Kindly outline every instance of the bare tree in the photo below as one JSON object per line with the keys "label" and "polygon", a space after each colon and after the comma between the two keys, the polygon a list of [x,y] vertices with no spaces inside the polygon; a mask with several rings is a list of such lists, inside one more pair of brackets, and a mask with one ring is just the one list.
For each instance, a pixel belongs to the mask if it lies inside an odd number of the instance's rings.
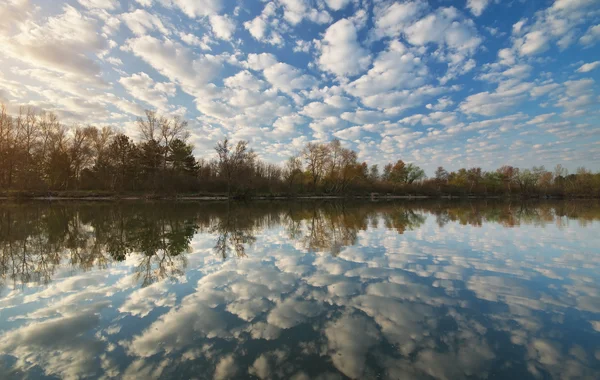
{"label": "bare tree", "polygon": [[160,126],[162,121],[160,116],[154,111],[149,110],[145,110],[146,119],[140,118],[137,119],[138,129],[140,134],[143,141],[147,142],[153,140],[157,140],[159,137]]}
{"label": "bare tree", "polygon": [[323,176],[329,159],[330,148],[326,145],[314,143],[308,143],[304,149],[302,155],[306,163],[307,169],[311,176],[312,180],[313,190],[316,191],[317,185]]}
{"label": "bare tree", "polygon": [[219,174],[225,178],[227,183],[227,193],[229,197],[231,194],[231,187],[234,177],[239,174],[244,167],[250,167],[253,161],[255,156],[253,151],[247,149],[248,141],[239,141],[236,146],[232,150],[229,144],[229,140],[226,139],[222,142],[218,142],[215,148],[219,160],[218,164],[219,170]]}

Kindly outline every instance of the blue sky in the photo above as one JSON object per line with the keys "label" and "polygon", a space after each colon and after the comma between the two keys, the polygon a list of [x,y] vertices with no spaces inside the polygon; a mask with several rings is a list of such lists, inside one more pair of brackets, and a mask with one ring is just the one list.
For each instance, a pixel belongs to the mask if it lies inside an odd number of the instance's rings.
{"label": "blue sky", "polygon": [[545,164],[548,169],[559,163],[573,171],[580,165],[600,170],[600,3],[596,0],[518,1],[479,0],[453,1],[274,0],[74,0],[68,1],[0,0],[0,99],[14,109],[22,103],[57,113],[66,124],[112,125],[135,136],[135,120],[146,108],[187,118],[190,124],[197,155],[210,156],[217,139],[249,140],[256,152],[267,161],[279,162],[300,151],[306,142],[338,139],[359,153],[359,159],[380,164],[401,159],[421,165],[430,176],[439,164],[449,169],[476,166],[491,169],[507,164],[523,167]]}

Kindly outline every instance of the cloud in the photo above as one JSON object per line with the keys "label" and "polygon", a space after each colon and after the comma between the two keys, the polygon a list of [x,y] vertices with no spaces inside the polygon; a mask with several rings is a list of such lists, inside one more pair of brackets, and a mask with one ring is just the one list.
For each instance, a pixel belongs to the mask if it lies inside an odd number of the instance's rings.
{"label": "cloud", "polygon": [[308,301],[291,298],[289,298],[278,304],[273,308],[267,317],[267,322],[277,327],[284,329],[288,329],[304,322],[311,318],[321,314],[324,310],[321,305],[313,301]]}
{"label": "cloud", "polygon": [[479,17],[488,6],[490,2],[490,0],[467,0],[467,8],[469,8],[472,14]]}
{"label": "cloud", "polygon": [[325,2],[329,8],[335,11],[338,11],[343,9],[347,7],[352,1],[353,0],[325,0]]}
{"label": "cloud", "polygon": [[168,97],[173,97],[176,93],[176,87],[173,83],[167,82],[163,82],[155,83],[153,79],[147,74],[142,72],[143,73],[134,74],[129,77],[122,77],[119,81],[130,94],[136,98],[143,101],[164,112],[168,106]]}
{"label": "cloud", "polygon": [[583,45],[587,47],[593,46],[593,45],[599,41],[600,41],[600,24],[592,26],[591,25],[584,35],[580,37],[579,42]]}
{"label": "cloud", "polygon": [[246,64],[247,67],[253,70],[261,71],[266,69],[278,63],[277,59],[273,54],[267,53],[262,53],[258,54],[250,53],[248,57]]}
{"label": "cloud", "polygon": [[229,16],[225,15],[211,15],[209,18],[210,24],[214,33],[216,37],[227,41],[231,40],[236,29],[236,25],[234,21]]}
{"label": "cloud", "polygon": [[544,114],[538,115],[526,123],[529,124],[538,124],[547,122],[547,121],[555,115],[555,113],[547,113],[549,114]]}
{"label": "cloud", "polygon": [[427,3],[422,1],[411,1],[407,2],[395,2],[378,4],[375,8],[375,26],[373,33],[376,38],[381,38],[385,36],[392,37],[397,37],[404,33],[406,28],[415,22],[418,18],[427,8]]}
{"label": "cloud", "polygon": [[390,91],[417,87],[425,83],[428,75],[428,70],[423,61],[401,43],[397,41],[393,41],[386,50],[379,54],[373,63],[373,67],[364,75],[350,83],[346,87],[347,91],[354,96],[364,98],[375,95],[380,95]]}
{"label": "cloud", "polygon": [[284,45],[285,42],[283,37],[278,30],[279,28],[279,24],[277,20],[274,20],[274,16],[277,8],[274,2],[268,2],[265,6],[261,14],[257,16],[253,19],[245,22],[244,27],[251,35],[255,40],[273,45],[280,46]]}
{"label": "cloud", "polygon": [[97,20],[84,15],[71,6],[64,6],[62,14],[48,18],[44,24],[38,24],[31,22],[17,34],[6,37],[0,37],[3,44],[4,53],[35,66],[64,73],[78,75],[80,79],[88,82],[99,81],[100,68],[98,64],[86,54],[98,53],[108,47],[108,41],[97,33],[99,25]]}
{"label": "cloud", "polygon": [[199,17],[215,15],[221,12],[224,7],[224,0],[171,0],[181,11],[191,18],[197,18]]}
{"label": "cloud", "polygon": [[364,373],[365,368],[366,356],[369,349],[379,341],[379,334],[373,322],[363,316],[356,315],[354,316],[345,316],[335,321],[330,322],[325,329],[325,334],[328,346],[334,366],[345,375],[351,378],[362,378]]}
{"label": "cloud", "polygon": [[298,69],[285,63],[278,63],[269,67],[264,70],[264,75],[268,82],[269,82],[276,88],[284,92],[293,92],[294,90],[307,89],[316,85],[317,83],[316,79],[310,75],[304,74]]}
{"label": "cloud", "polygon": [[95,9],[114,10],[119,9],[120,5],[119,0],[77,0],[83,6],[90,9]]}
{"label": "cloud", "polygon": [[142,36],[147,34],[151,31],[155,30],[168,36],[171,32],[164,26],[160,18],[142,9],[138,9],[133,12],[122,14],[121,17],[125,23],[134,34],[138,36]]}
{"label": "cloud", "polygon": [[595,62],[586,63],[580,66],[576,71],[580,73],[586,73],[591,71],[599,67],[600,67],[600,61],[593,61]]}
{"label": "cloud", "polygon": [[222,66],[222,61],[219,57],[206,55],[202,56],[198,56],[178,43],[171,40],[160,40],[151,36],[144,36],[127,40],[122,50],[130,52],[142,59],[160,73],[168,78],[172,81],[181,85],[183,90],[192,94],[197,94],[202,92],[205,84],[213,79],[219,72]]}
{"label": "cloud", "polygon": [[314,9],[307,0],[279,0],[284,9],[284,14],[283,12],[284,19],[293,25],[295,25],[306,19],[319,24],[323,24],[330,23],[332,19],[327,11]]}
{"label": "cloud", "polygon": [[[533,23],[527,23],[523,20],[513,26],[514,48],[523,56],[538,55],[546,51],[550,48],[552,42],[556,42],[562,51],[572,45],[576,40],[576,29],[580,24],[585,23],[591,13],[587,11],[593,4],[593,0],[576,1],[568,0],[558,0],[546,9],[537,11]],[[583,41],[579,40],[582,44],[586,44],[590,41],[585,37]]]}
{"label": "cloud", "polygon": [[239,367],[235,361],[235,356],[230,354],[225,356],[221,358],[217,364],[215,371],[214,378],[216,380],[231,379],[235,378],[239,371]]}
{"label": "cloud", "polygon": [[448,8],[440,8],[433,12],[406,28],[405,32],[408,42],[414,45],[419,46],[425,45],[429,43],[436,43],[458,51],[473,53],[480,44],[482,40],[478,35],[473,20],[463,19],[458,11],[452,7]]}
{"label": "cloud", "polygon": [[327,29],[321,44],[321,50],[318,62],[321,68],[325,71],[331,72],[339,77],[356,75],[367,69],[371,61],[371,56],[367,49],[363,48],[359,42],[356,27],[349,19],[343,19],[338,21]]}
{"label": "cloud", "polygon": [[527,34],[523,42],[519,48],[519,52],[523,55],[533,55],[541,53],[545,51],[549,48],[549,39],[547,35],[542,31],[533,31]]}
{"label": "cloud", "polygon": [[478,114],[486,116],[494,116],[500,113],[508,110],[525,98],[527,93],[533,86],[529,83],[521,83],[515,80],[506,80],[499,85],[495,92],[481,92],[467,97],[459,106],[460,110],[467,114]]}

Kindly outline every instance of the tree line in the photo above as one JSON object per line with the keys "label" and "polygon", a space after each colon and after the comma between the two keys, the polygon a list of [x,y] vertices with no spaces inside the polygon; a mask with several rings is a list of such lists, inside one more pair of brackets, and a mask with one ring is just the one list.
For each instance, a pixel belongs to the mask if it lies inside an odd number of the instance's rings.
{"label": "tree line", "polygon": [[216,143],[214,156],[210,158],[194,157],[194,147],[189,141],[188,123],[177,116],[169,117],[160,115],[154,111],[146,111],[145,117],[136,120],[140,137],[137,141],[113,128],[77,125],[67,127],[51,112],[39,112],[30,107],[20,107],[17,115],[10,115],[5,106],[0,105],[0,190],[5,193],[16,192],[21,194],[47,192],[89,191],[115,193],[189,194],[222,195],[237,197],[280,195],[365,195],[374,193],[400,195],[498,196],[503,195],[600,197],[600,174],[581,168],[572,174],[559,164],[551,171],[542,166],[524,169],[506,165],[489,172],[477,167],[448,171],[440,166],[431,178],[417,165],[399,159],[380,168],[360,161],[356,152],[343,146],[339,140],[323,143],[311,142],[280,166],[260,160],[245,140],[233,144],[227,139]]}

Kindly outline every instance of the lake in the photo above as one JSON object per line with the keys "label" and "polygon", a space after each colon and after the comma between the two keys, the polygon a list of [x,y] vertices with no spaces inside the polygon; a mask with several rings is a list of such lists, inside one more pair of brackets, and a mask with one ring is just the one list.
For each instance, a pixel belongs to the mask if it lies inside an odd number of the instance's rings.
{"label": "lake", "polygon": [[108,378],[131,379],[171,378],[178,379],[274,378],[289,379],[451,379],[474,378],[515,379],[598,379],[600,371],[600,204],[596,201],[517,202],[424,200],[396,202],[264,202],[246,203],[143,202],[99,203],[87,202],[0,204],[0,379]]}

